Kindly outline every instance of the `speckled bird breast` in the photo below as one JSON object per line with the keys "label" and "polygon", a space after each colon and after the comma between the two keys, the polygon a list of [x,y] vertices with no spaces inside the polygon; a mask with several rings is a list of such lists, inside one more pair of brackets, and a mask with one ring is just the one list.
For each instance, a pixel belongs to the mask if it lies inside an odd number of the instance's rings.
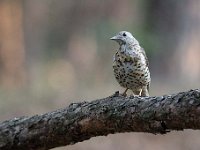
{"label": "speckled bird breast", "polygon": [[148,85],[148,84],[150,81],[150,73],[147,64],[145,64],[144,59],[142,53],[141,56],[139,52],[138,57],[132,57],[122,52],[119,51],[118,50],[114,56],[113,65],[114,73],[115,77],[121,86],[126,88],[133,89],[139,89],[143,87],[144,86]]}

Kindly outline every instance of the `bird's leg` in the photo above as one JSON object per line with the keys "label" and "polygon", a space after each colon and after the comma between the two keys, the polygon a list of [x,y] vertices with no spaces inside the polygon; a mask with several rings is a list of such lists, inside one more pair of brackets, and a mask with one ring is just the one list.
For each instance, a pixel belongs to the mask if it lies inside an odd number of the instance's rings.
{"label": "bird's leg", "polygon": [[133,93],[134,94],[130,96],[132,97],[141,97],[142,93],[142,89],[138,89],[140,90],[132,90]]}
{"label": "bird's leg", "polygon": [[149,96],[149,92],[147,87],[143,87],[141,95],[142,97],[146,97]]}
{"label": "bird's leg", "polygon": [[143,89],[140,89],[138,97],[139,95],[141,98],[142,90]]}
{"label": "bird's leg", "polygon": [[128,89],[127,87],[124,92],[123,91],[122,96],[125,96],[126,98],[127,94],[126,93]]}

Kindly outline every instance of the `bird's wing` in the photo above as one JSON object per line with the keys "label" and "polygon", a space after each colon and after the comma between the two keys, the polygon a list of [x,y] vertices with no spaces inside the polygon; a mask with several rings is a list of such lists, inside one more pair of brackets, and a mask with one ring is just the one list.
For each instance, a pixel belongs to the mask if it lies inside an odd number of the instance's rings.
{"label": "bird's wing", "polygon": [[[141,51],[145,58],[146,63],[147,67],[149,66],[149,62],[145,52],[144,48],[141,47]],[[147,89],[149,93],[150,84],[150,80],[147,86]]]}
{"label": "bird's wing", "polygon": [[149,62],[145,52],[144,48],[141,47],[141,52],[144,56],[145,57],[146,65],[149,66]]}

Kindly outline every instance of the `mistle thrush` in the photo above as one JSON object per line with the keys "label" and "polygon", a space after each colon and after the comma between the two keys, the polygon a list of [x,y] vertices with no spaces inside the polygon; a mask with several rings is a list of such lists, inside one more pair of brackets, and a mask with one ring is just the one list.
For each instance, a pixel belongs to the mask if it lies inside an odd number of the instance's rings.
{"label": "mistle thrush", "polygon": [[151,78],[150,79],[150,74],[148,66],[148,60],[145,53],[144,49],[140,46],[138,41],[132,36],[132,34],[126,31],[121,31],[115,36],[110,39],[113,40],[117,42],[120,46],[114,56],[113,65],[114,73],[115,77],[120,85],[126,89],[123,95],[126,95],[126,93],[128,89],[132,90],[134,95],[143,96],[149,96],[149,89]]}

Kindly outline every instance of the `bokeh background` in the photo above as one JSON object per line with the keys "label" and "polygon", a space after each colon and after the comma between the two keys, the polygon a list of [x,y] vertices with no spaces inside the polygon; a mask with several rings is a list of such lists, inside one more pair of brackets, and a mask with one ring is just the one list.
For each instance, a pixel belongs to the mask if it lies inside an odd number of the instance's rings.
{"label": "bokeh background", "polygon": [[[89,101],[111,95],[118,90],[123,91],[115,80],[112,71],[112,57],[118,47],[119,46],[108,39],[123,29],[131,32],[145,49],[149,59],[152,81],[150,91],[151,96],[174,93],[190,89],[198,88],[200,81],[200,28],[200,0],[184,0],[180,1],[170,0],[92,0],[28,0],[0,0],[0,121],[20,116],[24,116],[44,113],[50,111],[67,106],[72,102],[85,101]],[[183,132],[172,132],[166,135],[157,135],[138,133],[130,133],[111,135],[107,137],[97,137],[72,146],[57,148],[55,150],[62,150],[66,149],[75,150],[119,150],[123,149],[130,150],[166,150],[170,149],[179,150],[198,150],[200,146],[199,139],[200,135],[199,131],[187,130]]]}

